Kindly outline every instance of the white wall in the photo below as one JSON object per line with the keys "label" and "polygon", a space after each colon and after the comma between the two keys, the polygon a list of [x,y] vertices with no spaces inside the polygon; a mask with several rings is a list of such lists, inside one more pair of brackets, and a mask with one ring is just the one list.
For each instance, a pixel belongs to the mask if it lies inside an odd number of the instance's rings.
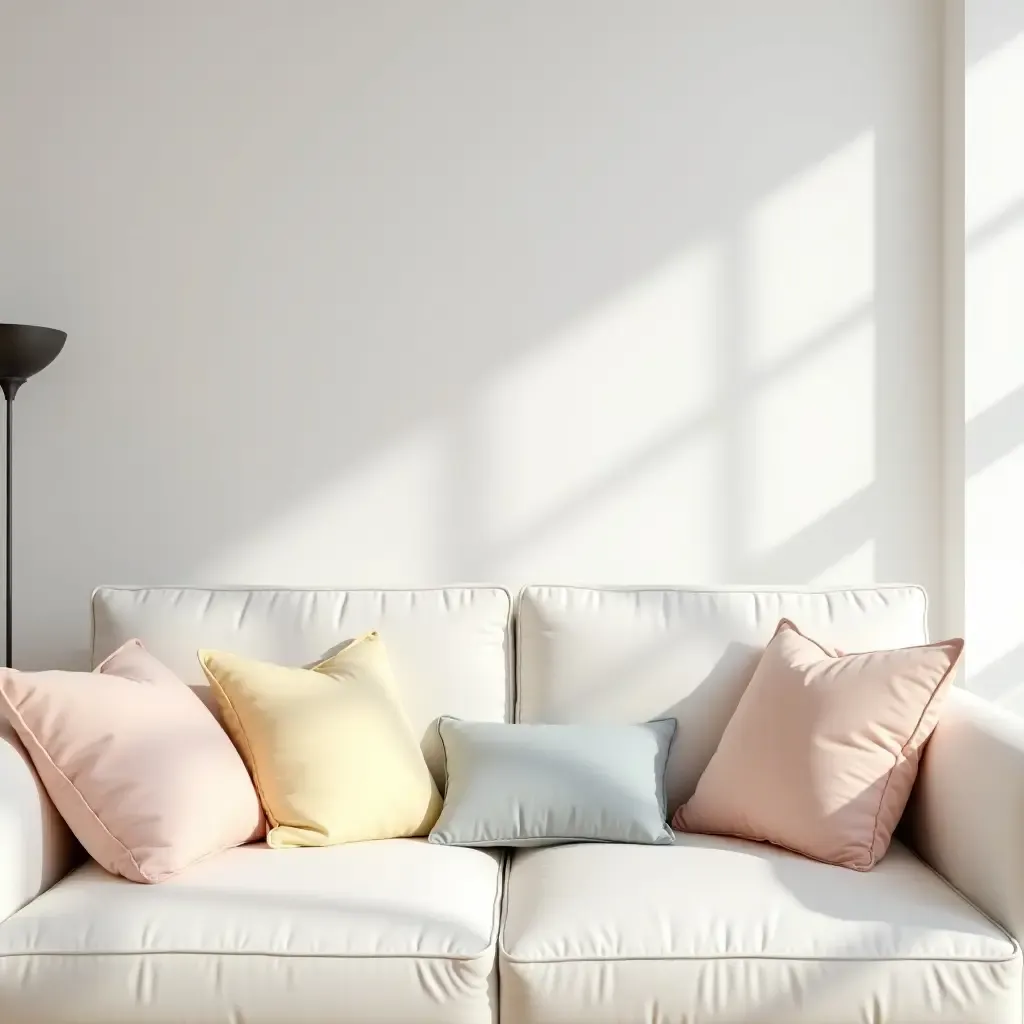
{"label": "white wall", "polygon": [[928,0],[687,2],[341,3],[0,0],[0,317],[67,329],[65,354],[18,397],[16,661],[25,665],[84,660],[88,591],[99,582],[414,584],[470,579],[629,582],[850,582],[910,578],[941,592],[941,7]]}
{"label": "white wall", "polygon": [[[965,364],[965,247],[964,242],[965,170],[965,0],[944,0],[943,114],[942,213],[943,247],[942,311],[943,342],[943,514],[944,522],[942,560],[945,586],[941,630],[944,635],[964,636],[966,615],[965,574],[965,477],[966,473],[964,368]],[[963,682],[972,659],[973,643],[967,643],[957,677]]]}
{"label": "white wall", "polygon": [[965,435],[965,459],[962,472],[965,627],[968,640],[967,675],[969,686],[1024,712],[1024,589],[1020,586],[1024,564],[1024,5],[1003,0],[970,0],[966,3],[964,67],[965,115],[965,203],[959,212],[964,263],[965,321],[960,425]]}

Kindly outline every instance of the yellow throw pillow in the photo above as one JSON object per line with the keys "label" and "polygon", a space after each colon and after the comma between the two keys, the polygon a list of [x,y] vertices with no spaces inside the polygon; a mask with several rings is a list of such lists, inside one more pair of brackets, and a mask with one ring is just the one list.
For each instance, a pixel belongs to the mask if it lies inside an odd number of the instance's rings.
{"label": "yellow throw pillow", "polygon": [[278,666],[219,651],[201,650],[198,656],[215,694],[227,729],[249,768],[271,827],[267,843],[274,848],[322,846],[366,840],[427,835],[437,818],[443,802],[402,709],[383,643],[376,632],[370,632],[311,669]]}

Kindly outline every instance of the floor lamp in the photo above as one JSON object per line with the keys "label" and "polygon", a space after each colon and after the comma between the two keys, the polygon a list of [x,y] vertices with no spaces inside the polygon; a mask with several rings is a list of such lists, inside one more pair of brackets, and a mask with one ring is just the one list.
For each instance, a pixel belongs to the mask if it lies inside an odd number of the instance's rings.
{"label": "floor lamp", "polygon": [[0,324],[0,386],[6,399],[6,567],[6,667],[12,667],[12,506],[13,404],[17,391],[26,380],[49,365],[61,351],[66,339],[66,333],[58,330],[35,326],[8,324]]}

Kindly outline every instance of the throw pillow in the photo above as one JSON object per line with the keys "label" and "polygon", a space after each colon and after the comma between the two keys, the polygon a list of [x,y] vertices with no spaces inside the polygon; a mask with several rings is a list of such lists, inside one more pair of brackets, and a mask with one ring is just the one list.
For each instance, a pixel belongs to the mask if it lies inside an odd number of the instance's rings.
{"label": "throw pillow", "polygon": [[437,817],[442,802],[423,755],[397,699],[397,689],[380,635],[372,631],[312,668],[285,667],[215,651],[199,651],[200,660],[213,689],[228,730],[251,771],[271,828],[266,840],[271,847],[305,847],[427,834]]}
{"label": "throw pillow", "polygon": [[437,723],[445,751],[447,780],[443,810],[429,838],[430,843],[466,846],[539,846],[582,841],[665,844],[674,842],[666,821],[664,775],[668,752],[677,725],[673,719],[639,725],[513,724],[467,722],[444,717]]}
{"label": "throw pillow", "polygon": [[196,694],[134,639],[117,650],[92,673],[64,671],[22,672],[8,669],[0,673],[0,706],[28,751],[50,798],[86,851],[108,871],[137,882],[159,882],[210,855],[263,836],[264,824],[256,793],[244,765],[221,726]]}
{"label": "throw pillow", "polygon": [[867,871],[885,854],[916,777],[921,750],[937,723],[941,702],[963,650],[963,640],[957,639],[911,648],[839,655],[803,635],[791,621],[781,620],[692,798],[676,811],[672,824],[679,830],[724,834],[773,843],[818,860]]}

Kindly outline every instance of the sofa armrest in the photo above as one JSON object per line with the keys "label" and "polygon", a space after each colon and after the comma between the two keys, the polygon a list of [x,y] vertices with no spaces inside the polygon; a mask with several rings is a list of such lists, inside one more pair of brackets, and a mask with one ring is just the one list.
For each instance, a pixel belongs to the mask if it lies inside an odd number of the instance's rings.
{"label": "sofa armrest", "polygon": [[959,687],[952,688],[940,720],[925,750],[907,814],[907,836],[919,855],[971,901],[1019,940],[1024,938],[1024,720]]}
{"label": "sofa armrest", "polygon": [[78,844],[49,798],[36,773],[27,752],[8,723],[0,719],[0,921],[4,920],[46,890],[67,873],[80,857]]}

